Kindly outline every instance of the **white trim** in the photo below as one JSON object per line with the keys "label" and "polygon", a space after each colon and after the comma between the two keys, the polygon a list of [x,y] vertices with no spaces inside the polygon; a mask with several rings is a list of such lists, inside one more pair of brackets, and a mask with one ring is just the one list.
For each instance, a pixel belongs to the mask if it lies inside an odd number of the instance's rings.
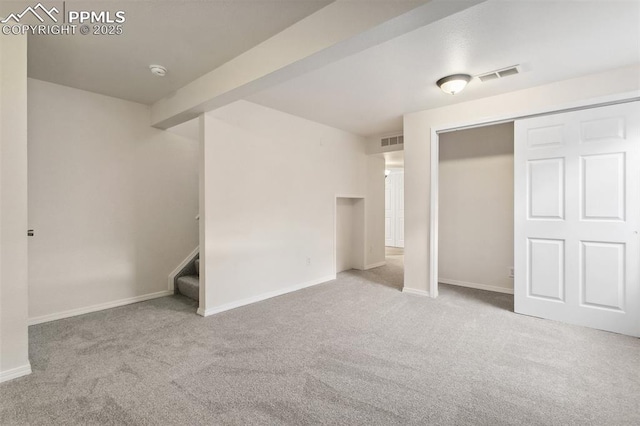
{"label": "white trim", "polygon": [[438,294],[438,218],[439,204],[438,194],[439,186],[438,182],[439,168],[439,133],[477,127],[481,127],[515,121],[527,117],[560,113],[571,110],[593,108],[605,105],[620,103],[632,102],[640,100],[640,91],[636,90],[623,93],[575,101],[555,106],[550,105],[532,110],[518,113],[509,113],[494,117],[440,125],[431,128],[430,149],[430,198],[429,253],[430,277],[429,288],[435,298]]}
{"label": "white trim", "polygon": [[402,290],[403,294],[404,293],[426,297],[430,297],[430,295],[428,291],[427,291],[411,288],[404,286]]}
{"label": "white trim", "polygon": [[461,281],[444,278],[439,278],[439,283],[471,288],[489,291],[508,294],[514,294],[513,288],[508,288],[490,285],[484,284]]}
{"label": "white trim", "polygon": [[193,259],[199,252],[199,245],[169,274],[168,279],[168,291],[175,293],[175,278],[180,271],[190,263]]}
{"label": "white trim", "polygon": [[438,298],[438,268],[439,238],[438,234],[439,230],[438,220],[439,212],[439,144],[439,137],[436,131],[432,128],[431,135],[431,174],[430,178],[431,182],[430,213],[430,227],[429,256],[430,274],[429,291],[432,298]]}
{"label": "white trim", "polygon": [[556,114],[581,109],[590,109],[608,105],[640,101],[640,89],[627,92],[587,99],[579,100],[562,104],[555,106],[548,106],[518,113],[508,113],[497,116],[463,122],[444,124],[431,128],[437,133],[448,132],[492,125],[500,124],[534,116]]}
{"label": "white trim", "polygon": [[199,308],[197,312],[200,315],[205,317],[255,303],[296,291],[337,279],[335,275],[331,275],[289,287],[269,292],[232,302],[205,310]]}
{"label": "white trim", "polygon": [[379,267],[384,266],[386,265],[386,261],[380,261],[382,262],[373,263],[375,264],[366,265],[363,270],[367,270]]}
{"label": "white trim", "polygon": [[15,368],[3,371],[0,372],[0,383],[11,380],[28,375],[32,373],[31,365],[28,361],[25,365]]}
{"label": "white trim", "polygon": [[173,291],[162,291],[128,298],[80,308],[70,310],[46,315],[37,317],[29,318],[28,325],[34,325],[58,320],[85,314],[104,310],[144,301],[167,296],[175,294]]}
{"label": "white trim", "polygon": [[362,195],[358,195],[350,194],[352,195],[344,194],[337,194],[336,193],[335,198],[341,198],[360,199],[365,199],[366,197]]}
{"label": "white trim", "polygon": [[205,142],[205,130],[207,118],[203,112],[198,118],[199,134],[198,147],[199,151],[198,180],[198,188],[199,206],[198,215],[200,219],[198,221],[198,233],[201,263],[200,261],[199,282],[200,280],[199,290],[198,315],[202,311],[206,310],[207,304],[207,289],[208,285],[206,272],[207,256],[207,233],[206,198],[205,194],[206,186],[206,182],[211,181],[213,186],[214,179],[207,179],[207,175],[211,173],[211,167],[205,167],[206,155],[211,148],[205,148],[209,146]]}

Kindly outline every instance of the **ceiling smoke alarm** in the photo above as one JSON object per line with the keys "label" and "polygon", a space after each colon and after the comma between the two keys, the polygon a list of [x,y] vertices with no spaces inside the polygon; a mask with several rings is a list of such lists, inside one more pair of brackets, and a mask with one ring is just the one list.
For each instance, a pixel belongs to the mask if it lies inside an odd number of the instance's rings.
{"label": "ceiling smoke alarm", "polygon": [[155,75],[160,77],[164,77],[167,73],[167,69],[164,67],[160,65],[150,65],[149,68],[151,72]]}

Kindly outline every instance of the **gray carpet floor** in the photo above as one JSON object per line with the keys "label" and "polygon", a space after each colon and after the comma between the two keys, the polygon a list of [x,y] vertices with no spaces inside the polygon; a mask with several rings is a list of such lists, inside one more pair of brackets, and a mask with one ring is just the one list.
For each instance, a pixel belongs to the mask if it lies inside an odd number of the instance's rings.
{"label": "gray carpet floor", "polygon": [[303,424],[590,425],[640,425],[640,339],[513,314],[513,296],[442,285],[440,298],[434,300],[401,293],[402,256],[391,257],[387,266],[364,272],[347,271],[334,281],[206,318],[195,316],[195,303],[179,295],[30,327],[30,346],[33,375],[0,384],[0,425],[124,424],[129,425],[274,424]]}

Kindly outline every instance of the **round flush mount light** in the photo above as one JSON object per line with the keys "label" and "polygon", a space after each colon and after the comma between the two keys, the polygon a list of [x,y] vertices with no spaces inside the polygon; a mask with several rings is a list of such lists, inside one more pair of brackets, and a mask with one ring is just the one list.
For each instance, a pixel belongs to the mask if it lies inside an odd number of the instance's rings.
{"label": "round flush mount light", "polygon": [[150,65],[149,68],[152,73],[153,74],[160,77],[164,77],[167,73],[167,69],[164,67],[160,65]]}
{"label": "round flush mount light", "polygon": [[454,95],[458,93],[464,89],[472,77],[466,74],[456,74],[440,78],[436,83],[444,92],[449,94]]}

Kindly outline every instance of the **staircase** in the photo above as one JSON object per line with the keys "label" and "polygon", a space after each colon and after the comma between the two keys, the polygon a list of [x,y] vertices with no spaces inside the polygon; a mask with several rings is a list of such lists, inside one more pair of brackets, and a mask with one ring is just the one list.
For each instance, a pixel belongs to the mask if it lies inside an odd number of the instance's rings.
{"label": "staircase", "polygon": [[199,300],[199,258],[198,258],[184,268],[175,280],[176,287],[178,292],[183,295],[197,301]]}

